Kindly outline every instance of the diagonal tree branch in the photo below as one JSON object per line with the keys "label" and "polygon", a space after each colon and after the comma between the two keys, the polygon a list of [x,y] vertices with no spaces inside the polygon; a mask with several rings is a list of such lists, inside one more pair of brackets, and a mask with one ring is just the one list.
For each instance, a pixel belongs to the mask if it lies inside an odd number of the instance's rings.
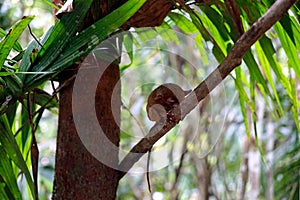
{"label": "diagonal tree branch", "polygon": [[119,179],[121,179],[134,164],[147,152],[151,149],[153,145],[171,129],[182,119],[197,106],[199,102],[203,99],[224,79],[230,74],[232,70],[239,66],[245,54],[257,40],[263,36],[265,32],[269,29],[279,20],[280,20],[293,4],[297,2],[297,0],[277,0],[264,15],[255,22],[248,31],[244,33],[236,43],[222,63],[202,82],[181,102],[180,106],[170,111],[175,114],[174,119],[167,119],[166,123],[162,126],[161,124],[155,124],[146,136],[137,143],[119,164]]}

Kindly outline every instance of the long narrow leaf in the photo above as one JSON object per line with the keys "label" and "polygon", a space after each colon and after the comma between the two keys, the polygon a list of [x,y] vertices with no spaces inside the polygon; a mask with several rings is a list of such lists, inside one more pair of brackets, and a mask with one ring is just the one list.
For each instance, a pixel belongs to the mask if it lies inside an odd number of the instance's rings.
{"label": "long narrow leaf", "polygon": [[276,31],[281,42],[282,46],[286,53],[288,58],[288,63],[289,67],[293,68],[299,80],[300,78],[300,59],[298,55],[299,50],[297,50],[294,44],[288,35],[283,28],[279,23],[276,23],[274,27],[274,28]]}
{"label": "long narrow leaf", "polygon": [[6,59],[9,54],[15,43],[19,38],[21,34],[22,34],[24,30],[28,25],[34,17],[32,16],[27,16],[29,17],[25,17],[14,25],[10,30],[3,41],[1,41],[0,46],[1,51],[0,52],[0,71]]}
{"label": "long narrow leaf", "polygon": [[66,45],[70,40],[70,38],[74,36],[77,30],[79,25],[82,21],[90,6],[93,0],[78,0],[73,2],[74,6],[74,11],[70,13],[63,14],[62,18],[55,25],[52,30],[51,34],[39,52],[36,59],[34,64],[31,66],[25,66],[26,71],[44,71],[59,55]]}
{"label": "long narrow leaf", "polygon": [[274,58],[275,49],[274,48],[272,44],[271,40],[265,36],[260,39],[260,41],[254,46],[256,46],[257,54],[266,78],[267,78],[269,84],[271,88],[279,108],[280,113],[283,113],[282,105],[281,104],[276,88],[273,76],[272,75],[271,68],[272,68],[276,75],[278,79],[279,79],[283,86],[286,90],[289,95],[290,93],[290,87],[289,83],[287,79],[283,74],[281,70],[283,70],[279,66],[277,62]]}
{"label": "long narrow leaf", "polygon": [[[122,6],[114,11],[85,30],[76,36],[71,42],[73,48],[69,48],[62,54],[66,56],[62,56],[54,63],[59,63],[65,57],[73,58],[74,61],[69,64],[71,64],[78,59],[83,56],[89,53],[95,47],[99,44],[105,39],[106,39],[108,35],[114,31],[128,20],[147,0],[130,0]],[[87,45],[88,45],[86,49],[80,50],[83,47]],[[78,56],[74,55],[77,51],[80,55]]]}
{"label": "long narrow leaf", "polygon": [[291,81],[292,91],[292,110],[293,116],[295,123],[296,126],[298,131],[298,135],[300,132],[300,127],[299,118],[299,114],[298,112],[300,108],[300,102],[299,104],[296,88],[296,84],[293,78],[292,80],[291,78],[290,83]]}
{"label": "long narrow leaf", "polygon": [[274,98],[269,89],[265,79],[264,78],[261,71],[260,70],[256,61],[255,60],[253,55],[252,52],[248,51],[245,55],[244,57],[245,63],[246,63],[250,73],[250,75],[251,77],[252,75],[256,82],[258,87],[259,87],[261,92],[265,99],[267,99],[266,96],[266,95],[270,97],[271,100],[275,110],[278,111],[275,113],[281,114],[275,99]]}
{"label": "long narrow leaf", "polygon": [[[22,47],[19,42],[16,41],[13,46],[13,49],[19,52],[23,51]],[[5,37],[7,33],[6,32],[6,31],[1,28],[0,29],[0,38],[1,38]]]}
{"label": "long narrow leaf", "polygon": [[5,186],[5,183],[0,182],[0,199],[3,200],[9,200],[9,198],[6,193],[5,188],[6,184]]}
{"label": "long narrow leaf", "polygon": [[[217,12],[215,6],[214,8],[206,6],[200,6],[201,10],[204,12],[208,19],[212,22],[219,32],[224,42],[225,41],[229,41],[229,34],[233,34],[233,32],[228,32],[228,30],[226,28],[224,23],[219,23],[224,21],[224,17],[219,13],[221,12]],[[234,38],[237,38],[236,32]],[[225,13],[224,15],[226,15]],[[232,19],[231,20],[232,22]]]}
{"label": "long narrow leaf", "polygon": [[[289,36],[290,40],[294,43],[295,46],[296,43],[296,39],[297,35],[296,32],[293,31],[293,29],[295,30],[293,26],[294,26],[294,23],[293,22],[287,14],[285,15],[284,15],[282,19],[279,21],[281,25],[284,29],[285,33]],[[299,25],[298,26],[299,28]],[[298,39],[299,41],[299,38]]]}
{"label": "long narrow leaf", "polygon": [[[27,73],[31,64],[30,55],[34,49],[37,49],[39,52],[41,48],[37,41],[33,40],[32,40],[27,47],[23,55],[21,63],[18,71],[22,73],[18,73],[18,75],[22,81],[23,81],[25,77],[25,73]],[[46,32],[41,39],[40,43],[43,44],[45,43],[51,34],[52,30],[53,30],[53,26],[52,25]]]}
{"label": "long narrow leaf", "polygon": [[[68,46],[54,62],[46,69],[50,72],[55,72],[57,73],[68,67],[77,61],[82,57],[88,54],[110,34],[123,24],[143,5],[146,0],[129,0],[129,1],[105,17],[89,27],[79,34],[74,37],[70,42]],[[27,88],[31,88],[46,80],[49,75],[45,74],[33,75],[27,78],[25,84]],[[45,70],[45,68],[34,68],[34,70],[39,72]]]}
{"label": "long narrow leaf", "polygon": [[12,169],[12,167],[11,163],[9,159],[6,155],[6,153],[2,146],[0,146],[0,174],[7,185],[11,193],[14,197],[14,199],[23,199],[21,198],[21,194],[20,192],[17,184],[17,180],[15,175]]}
{"label": "long narrow leaf", "polygon": [[168,14],[168,18],[169,16],[173,22],[174,21],[178,27],[179,28],[185,33],[188,34],[192,34],[197,32],[197,29],[193,23],[183,15],[175,12],[171,12]]}
{"label": "long narrow leaf", "polygon": [[249,140],[250,138],[250,132],[248,120],[247,111],[247,104],[249,107],[250,103],[250,102],[247,94],[243,87],[242,76],[242,71],[240,67],[239,67],[235,69],[236,78],[234,79],[235,83],[235,86],[239,94],[239,101],[241,110],[243,117],[243,121],[245,126],[246,134]]}
{"label": "long narrow leaf", "polygon": [[[190,16],[192,20],[192,21],[202,35],[205,40],[208,41],[212,42],[214,46],[213,49],[213,53],[216,58],[220,63],[225,59],[225,55],[227,54],[227,46],[226,41],[224,41],[219,31],[211,21],[206,15],[201,16],[198,13],[198,18],[191,13],[190,12]],[[200,16],[202,20],[203,21],[199,21]]]}
{"label": "long narrow leaf", "polygon": [[24,174],[25,176],[31,192],[34,197],[34,192],[33,181],[28,168],[20,150],[12,133],[6,116],[5,114],[0,116],[0,131],[1,133],[0,138],[0,142],[5,150],[10,159],[17,165]]}

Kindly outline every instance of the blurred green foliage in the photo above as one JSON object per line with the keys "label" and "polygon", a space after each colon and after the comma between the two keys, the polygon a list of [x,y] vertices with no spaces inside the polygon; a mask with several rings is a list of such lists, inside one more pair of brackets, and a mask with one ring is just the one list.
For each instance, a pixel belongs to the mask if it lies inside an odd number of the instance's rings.
{"label": "blurred green foliage", "polygon": [[[154,199],[197,199],[207,191],[209,196],[219,199],[235,199],[239,197],[247,198],[254,191],[251,176],[243,178],[245,169],[252,170],[249,160],[258,162],[259,190],[258,199],[270,198],[267,194],[271,186],[275,191],[274,199],[299,199],[299,95],[299,45],[299,2],[261,39],[257,42],[245,57],[243,63],[182,122],[173,129],[154,146],[150,161],[152,193]],[[118,12],[125,12],[122,19],[117,11],[81,33],[76,33],[76,24],[73,20],[78,17],[82,19],[91,1],[80,1],[82,9],[60,19],[66,23],[58,22],[50,29],[48,21],[53,22],[51,6],[43,0],[5,2],[0,3],[1,50],[0,93],[0,134],[0,199],[23,199],[33,198],[33,186],[30,168],[30,146],[34,129],[40,151],[39,164],[39,199],[49,199],[52,191],[58,104],[50,81],[53,77],[85,55],[131,16],[142,2],[129,1],[129,7],[124,6]],[[224,2],[220,2],[210,5],[203,3],[194,4],[195,13],[185,10],[173,10],[160,27],[148,29],[135,29],[124,37],[124,47],[126,54],[122,59],[120,70],[122,74],[122,100],[121,149],[127,151],[149,131],[153,123],[148,120],[145,108],[148,94],[158,85],[168,82],[177,83],[185,89],[193,89],[221,62],[231,49],[239,34]],[[144,174],[146,167],[146,156],[134,168],[142,173],[130,174],[121,180],[118,190],[118,199],[146,199],[149,195]],[[271,4],[268,0],[258,1],[236,1],[240,12],[243,27],[246,31],[252,23],[264,14]],[[28,33],[27,24],[31,24],[33,32],[40,40],[44,48]],[[101,32],[97,41],[91,41],[90,37]],[[32,17],[41,11],[43,15]],[[30,16],[22,19],[23,15]],[[246,157],[251,154],[254,158]],[[166,51],[171,49],[175,52]]]}

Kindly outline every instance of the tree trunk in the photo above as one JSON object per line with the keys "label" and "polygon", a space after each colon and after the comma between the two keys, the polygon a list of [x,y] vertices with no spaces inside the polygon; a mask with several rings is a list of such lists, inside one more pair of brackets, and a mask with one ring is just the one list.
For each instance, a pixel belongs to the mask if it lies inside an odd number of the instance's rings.
{"label": "tree trunk", "polygon": [[[55,173],[53,195],[52,199],[78,199],[82,200],[87,199],[115,199],[118,183],[117,171],[101,162],[92,155],[87,149],[78,134],[78,132],[74,118],[74,105],[72,105],[72,99],[74,80],[70,81],[72,76],[77,73],[77,66],[73,66],[72,68],[67,70],[60,75],[60,85],[65,87],[60,91],[59,106],[59,115],[55,169]],[[121,99],[120,94],[120,85],[119,81],[120,77],[118,65],[106,63],[101,61],[97,63],[97,67],[105,71],[102,75],[100,80],[92,80],[98,83],[96,91],[92,98],[95,98],[95,110],[98,121],[105,135],[115,146],[119,147],[120,133],[119,128]],[[84,20],[84,27],[88,26],[111,11],[112,7],[112,3],[117,1],[104,1],[98,0],[94,2],[90,12]],[[117,151],[109,153],[104,144],[97,146],[97,151],[108,158],[113,163],[118,164],[118,155]],[[82,95],[80,104],[76,104],[76,112],[85,112],[87,105],[92,103],[85,100],[91,98]],[[99,141],[99,136],[94,134],[84,133],[88,137],[88,141]],[[86,113],[87,119],[92,119],[95,113]],[[85,87],[87,91],[92,90],[87,84]],[[112,94],[114,90],[114,98],[112,101]],[[97,142],[87,145],[97,145]],[[90,77],[84,77],[89,81]]]}
{"label": "tree trunk", "polygon": [[[97,160],[86,148],[83,144],[77,132],[73,118],[72,101],[73,83],[60,92],[60,101],[59,124],[57,140],[57,146],[55,170],[55,179],[54,184],[53,199],[115,199],[116,192],[118,183],[118,179],[116,171]],[[98,120],[103,131],[110,140],[117,146],[119,142],[119,128],[111,111],[111,95],[114,88],[119,79],[119,69],[117,65],[112,65],[107,68],[99,82],[96,92],[95,103]],[[112,153],[107,152],[106,154],[114,163],[118,163],[118,154],[111,152]],[[114,100],[114,106],[120,109],[120,101]],[[85,104],[83,103],[81,107],[75,109],[85,110]],[[101,145],[98,149],[99,152],[106,152],[106,149],[101,149]],[[97,141],[97,138],[90,138],[91,141]],[[82,97],[83,102],[88,97]],[[92,119],[94,113],[90,113]],[[118,97],[120,98],[120,93],[118,93]],[[97,137],[97,135],[91,137]]]}
{"label": "tree trunk", "polygon": [[[97,60],[97,66],[100,71],[105,70],[100,80],[91,80],[99,82],[95,94],[95,110],[99,124],[105,135],[103,139],[93,132],[95,129],[90,130],[94,133],[87,132],[83,133],[85,137],[84,140],[80,137],[82,133],[78,134],[78,130],[77,123],[83,123],[78,120],[74,120],[75,117],[74,112],[81,113],[86,117],[82,118],[87,128],[92,124],[86,119],[93,119],[95,113],[86,111],[92,102],[87,101],[87,97],[83,95],[79,99],[79,104],[74,107],[72,100],[74,80],[70,81],[70,78],[77,73],[77,66],[73,66],[60,75],[60,86],[65,85],[63,90],[60,91],[59,112],[59,125],[58,129],[54,184],[53,199],[103,199],[107,200],[116,198],[116,194],[119,178],[117,169],[118,159],[118,149],[120,137],[120,109],[121,105],[120,86],[120,74],[118,65],[112,64]],[[172,3],[168,0],[148,0],[133,17],[130,18],[127,23],[123,25],[123,29],[128,29],[131,27],[137,27],[156,26],[160,25],[165,17],[172,8]],[[89,12],[85,18],[81,29],[87,27],[106,15],[127,1],[125,0],[94,0]],[[89,85],[83,88],[87,93],[93,92]],[[97,151],[92,151],[93,155],[85,148],[86,141],[89,141],[87,148],[91,151],[90,147]],[[84,82],[89,83],[93,73],[90,77],[82,77]],[[57,5],[62,2],[58,0],[51,1]],[[112,151],[106,147],[110,146],[117,147]],[[99,162],[99,155],[103,156]],[[103,158],[105,162],[101,162]],[[109,41],[114,43],[116,41]],[[93,156],[94,154],[98,160]]]}

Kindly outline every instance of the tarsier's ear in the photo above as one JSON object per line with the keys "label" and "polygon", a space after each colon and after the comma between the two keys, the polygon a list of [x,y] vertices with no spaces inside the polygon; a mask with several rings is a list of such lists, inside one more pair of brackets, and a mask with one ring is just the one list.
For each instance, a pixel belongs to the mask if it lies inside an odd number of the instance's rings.
{"label": "tarsier's ear", "polygon": [[154,97],[154,101],[155,99],[156,101],[162,99],[163,99],[163,95],[162,94],[158,94]]}

